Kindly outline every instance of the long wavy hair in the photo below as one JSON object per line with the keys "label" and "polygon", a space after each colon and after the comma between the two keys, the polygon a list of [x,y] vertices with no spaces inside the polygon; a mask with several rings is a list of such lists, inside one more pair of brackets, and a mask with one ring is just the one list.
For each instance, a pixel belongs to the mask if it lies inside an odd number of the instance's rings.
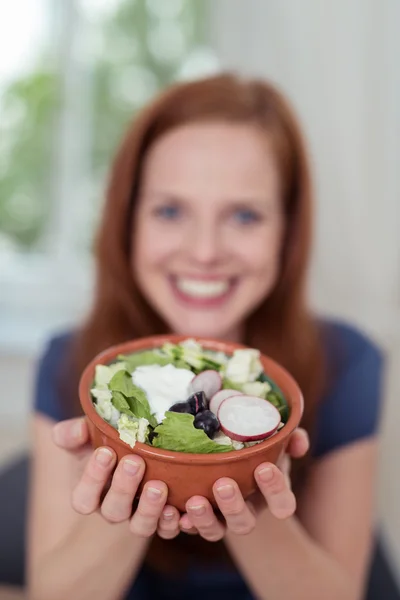
{"label": "long wavy hair", "polygon": [[[105,205],[95,247],[97,278],[93,305],[89,315],[75,336],[72,355],[74,359],[77,378],[90,359],[110,345],[134,338],[168,332],[168,326],[151,307],[141,292],[133,276],[131,267],[132,225],[143,166],[148,150],[158,139],[169,131],[184,124],[214,121],[248,124],[254,127],[267,138],[273,149],[281,180],[282,198],[286,222],[279,276],[273,290],[245,322],[243,342],[271,356],[285,366],[301,386],[305,399],[304,427],[312,434],[313,422],[324,379],[324,355],[318,322],[308,309],[306,299],[306,282],[312,238],[312,189],[307,155],[299,126],[291,108],[279,91],[269,83],[259,80],[244,80],[228,73],[170,87],[145,108],[134,120],[121,144],[112,167]],[[294,475],[299,477],[302,472],[300,463],[295,467]],[[162,553],[164,564],[167,556]],[[206,551],[210,555],[210,544]]]}

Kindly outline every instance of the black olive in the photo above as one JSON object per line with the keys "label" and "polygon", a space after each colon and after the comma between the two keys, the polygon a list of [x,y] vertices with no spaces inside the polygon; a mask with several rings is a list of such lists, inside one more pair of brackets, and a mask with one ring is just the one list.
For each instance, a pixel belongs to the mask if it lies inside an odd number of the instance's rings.
{"label": "black olive", "polygon": [[208,437],[212,439],[220,427],[219,420],[213,412],[209,410],[205,410],[198,413],[194,420],[194,427],[204,430]]}
{"label": "black olive", "polygon": [[153,430],[149,432],[148,436],[148,440],[151,445],[153,441],[158,435],[154,430]]}
{"label": "black olive", "polygon": [[187,401],[187,402],[191,407],[191,414],[195,415],[198,413],[208,409],[208,402],[205,394],[202,390],[191,395]]}
{"label": "black olive", "polygon": [[169,408],[169,411],[180,413],[188,413],[193,415],[196,413],[193,413],[192,406],[187,402],[178,402]]}

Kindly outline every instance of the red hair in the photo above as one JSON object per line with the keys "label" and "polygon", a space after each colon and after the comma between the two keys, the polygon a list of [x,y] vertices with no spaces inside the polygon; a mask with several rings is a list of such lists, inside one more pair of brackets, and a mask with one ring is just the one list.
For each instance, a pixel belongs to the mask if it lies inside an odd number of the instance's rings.
{"label": "red hair", "polygon": [[310,431],[323,379],[323,350],[318,324],[307,309],[305,293],[311,243],[312,221],[312,191],[307,155],[297,121],[288,103],[271,84],[257,80],[244,81],[229,73],[209,78],[172,86],[145,108],[132,124],[118,151],[112,168],[106,201],[96,244],[97,280],[94,303],[91,312],[76,338],[74,351],[78,375],[92,357],[110,345],[130,339],[168,331],[167,326],[149,305],[139,290],[132,273],[130,255],[132,229],[131,225],[142,168],[148,150],[155,141],[172,129],[188,123],[214,120],[248,124],[257,127],[258,131],[266,136],[274,151],[282,183],[282,201],[286,217],[286,235],[282,250],[280,274],[273,291],[246,321],[244,342],[275,358],[289,370],[301,386],[305,397],[304,426]]}

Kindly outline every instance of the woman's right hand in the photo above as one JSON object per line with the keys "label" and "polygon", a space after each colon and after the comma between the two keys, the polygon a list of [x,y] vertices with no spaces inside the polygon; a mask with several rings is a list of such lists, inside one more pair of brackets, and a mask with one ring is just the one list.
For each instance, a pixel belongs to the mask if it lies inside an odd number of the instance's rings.
{"label": "woman's right hand", "polygon": [[[134,454],[125,456],[116,467],[116,453],[110,447],[99,447],[94,452],[89,443],[89,432],[85,418],[77,418],[60,422],[54,427],[53,438],[56,445],[76,455],[83,464],[79,480],[72,493],[72,506],[80,514],[87,515],[99,510],[104,518],[111,523],[118,523],[129,520],[129,527],[133,534],[143,538],[151,537],[155,533],[165,539],[172,539],[180,533],[179,523],[180,515],[176,508],[166,504],[168,492],[166,484],[161,481],[150,481],[145,484],[136,509],[132,516],[132,509],[137,490],[144,475],[145,464],[142,458]],[[111,476],[111,484],[102,500],[102,495]]]}

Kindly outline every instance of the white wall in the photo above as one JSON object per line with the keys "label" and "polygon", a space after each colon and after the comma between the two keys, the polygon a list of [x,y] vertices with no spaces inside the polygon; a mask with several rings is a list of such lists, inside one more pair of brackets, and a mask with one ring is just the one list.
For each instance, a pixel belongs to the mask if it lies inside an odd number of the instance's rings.
{"label": "white wall", "polygon": [[290,97],[300,117],[308,139],[313,164],[318,202],[316,247],[311,282],[312,301],[321,310],[348,318],[376,336],[387,349],[390,357],[387,386],[387,399],[383,430],[381,469],[381,483],[379,487],[380,513],[400,571],[400,491],[398,472],[400,457],[397,428],[400,418],[400,268],[400,70],[398,63],[400,52],[400,3],[396,0],[334,0],[336,2],[275,0],[217,0],[211,3],[213,8],[211,32],[214,47],[223,67],[271,79]]}
{"label": "white wall", "polygon": [[30,443],[30,439],[28,422],[33,394],[33,388],[35,361],[31,354],[4,352],[0,350],[0,378],[1,386],[0,409],[0,466],[14,455],[23,451]]}
{"label": "white wall", "polygon": [[0,352],[0,375],[1,387],[3,394],[0,405],[1,411],[1,423],[8,422],[12,424],[16,423],[26,424],[30,406],[33,387],[34,378],[35,358],[30,354],[13,354]]}
{"label": "white wall", "polygon": [[338,0],[334,2],[277,0],[218,0],[213,3],[212,38],[223,67],[269,78],[287,93],[302,121],[312,155],[318,200],[318,231],[313,277],[313,300],[325,309],[347,315],[375,330],[390,329],[393,325],[393,310],[398,310],[400,289],[399,272],[400,183],[398,167],[400,158],[400,71],[398,67],[400,6],[397,0],[385,0],[378,3],[373,0]]}

